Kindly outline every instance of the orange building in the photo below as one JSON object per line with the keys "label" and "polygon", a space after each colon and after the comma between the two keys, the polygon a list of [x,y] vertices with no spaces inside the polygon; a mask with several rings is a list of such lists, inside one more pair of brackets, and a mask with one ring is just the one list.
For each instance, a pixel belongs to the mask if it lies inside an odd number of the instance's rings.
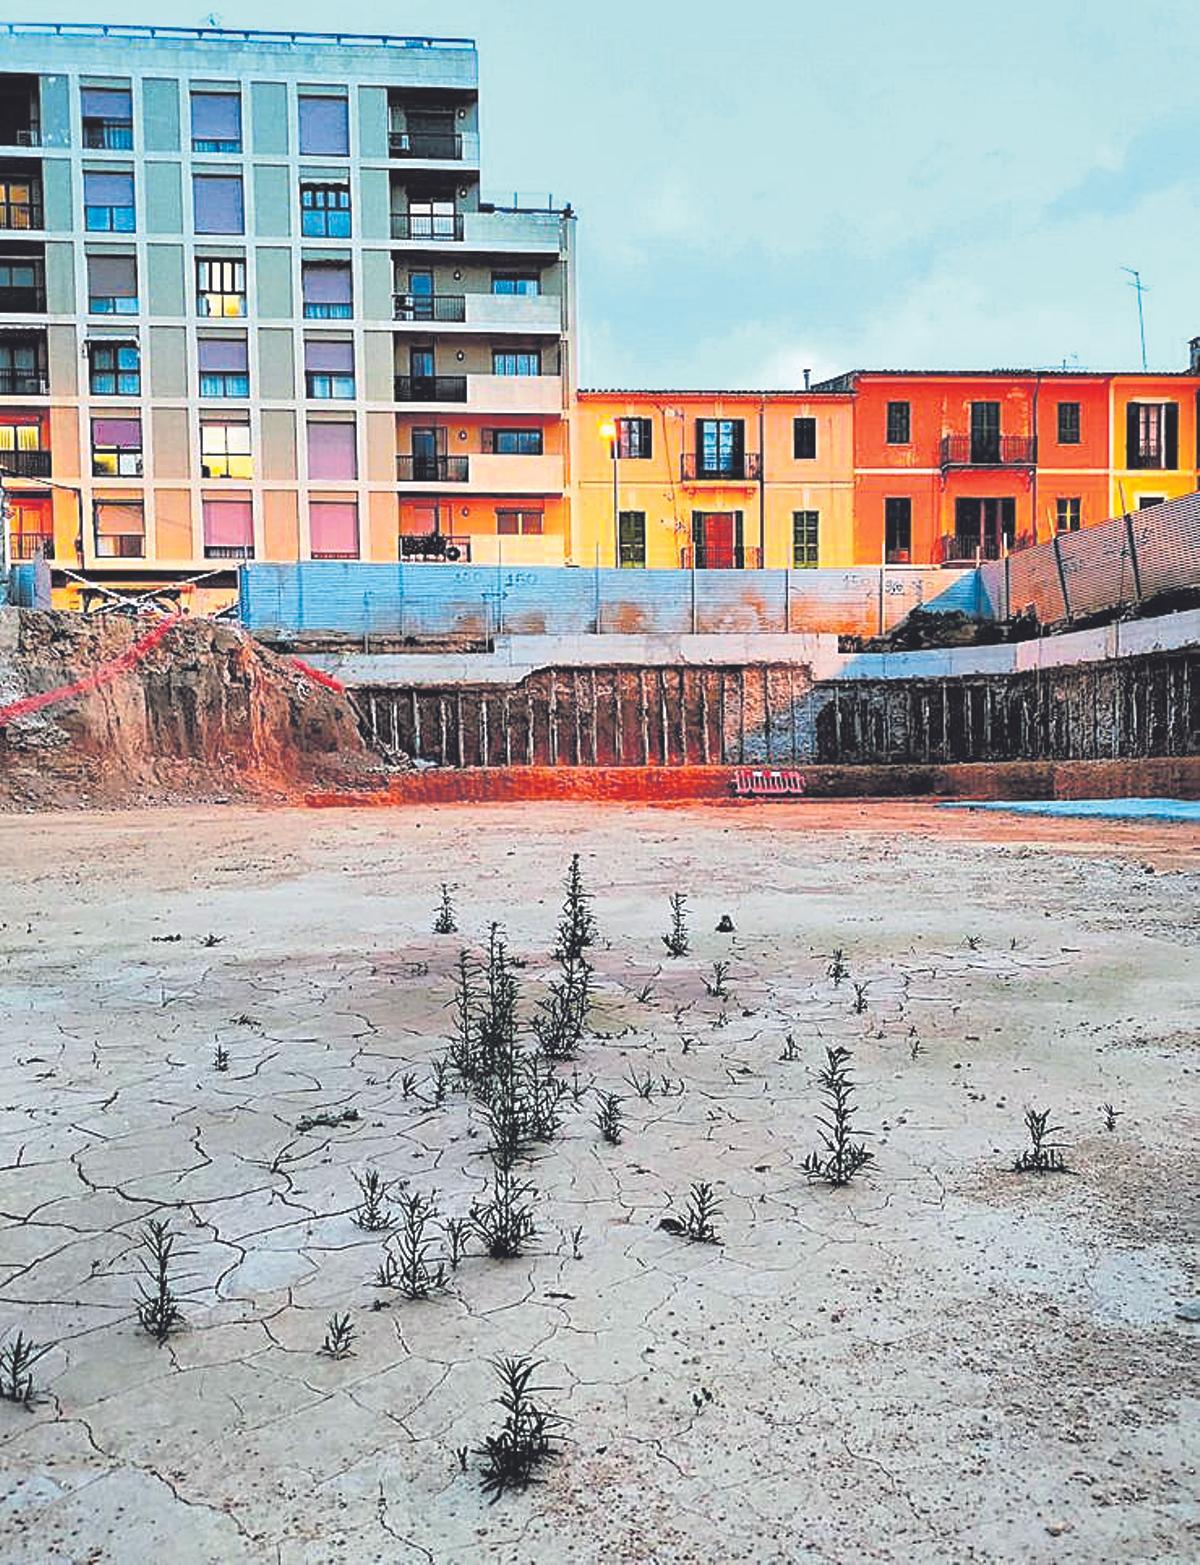
{"label": "orange building", "polygon": [[854,404],[854,563],[969,563],[1097,523],[1115,514],[1197,489],[1197,405],[1200,376],[1007,371],[955,372],[863,371],[824,382],[818,389],[851,393]]}

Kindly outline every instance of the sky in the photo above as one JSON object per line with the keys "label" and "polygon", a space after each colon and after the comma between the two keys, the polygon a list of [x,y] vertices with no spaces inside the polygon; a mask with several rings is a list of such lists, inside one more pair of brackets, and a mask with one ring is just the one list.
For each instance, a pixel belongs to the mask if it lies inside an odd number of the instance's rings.
{"label": "sky", "polygon": [[[548,193],[577,210],[582,384],[629,387],[786,388],[852,368],[1141,367],[1136,296],[1123,266],[1140,269],[1150,368],[1186,368],[1188,339],[1200,333],[1200,110],[1195,91],[1200,25],[1198,0],[1010,0],[991,6],[942,0],[639,0],[351,0],[335,10],[341,30],[475,37],[480,49],[484,189]],[[329,29],[332,13],[316,1],[209,0],[221,25]],[[203,24],[212,13],[185,0],[75,5],[54,1],[54,20]]]}

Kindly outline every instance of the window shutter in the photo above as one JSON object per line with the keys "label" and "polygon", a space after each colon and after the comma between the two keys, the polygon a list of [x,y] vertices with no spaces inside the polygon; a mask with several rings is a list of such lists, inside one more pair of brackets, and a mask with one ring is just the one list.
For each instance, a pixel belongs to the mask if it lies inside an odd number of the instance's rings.
{"label": "window shutter", "polygon": [[359,551],[357,505],[353,502],[324,502],[312,501],[310,505],[310,523],[311,551],[314,555],[325,554],[357,555]]}
{"label": "window shutter", "polygon": [[244,231],[243,187],[240,175],[218,176],[196,174],[193,178],[195,232],[200,233],[240,234]]}
{"label": "window shutter", "polygon": [[329,303],[348,304],[352,302],[351,268],[348,263],[314,263],[302,264],[302,296],[305,303]]}
{"label": "window shutter", "polygon": [[132,115],[131,92],[127,89],[97,88],[83,87],[81,91],[81,109],[83,117],[105,119],[115,121],[129,121]]}
{"label": "window shutter", "polygon": [[350,422],[335,422],[313,421],[307,426],[308,448],[308,470],[310,479],[351,480],[357,478],[357,462],[355,425]]}
{"label": "window shutter", "polygon": [[310,96],[300,95],[299,100],[299,133],[301,153],[323,155],[345,155],[349,152],[348,105],[346,98],[331,96]]}
{"label": "window shutter", "polygon": [[250,501],[216,501],[204,500],[202,504],[204,536],[204,544],[210,547],[247,548],[253,545],[252,505]]}
{"label": "window shutter", "polygon": [[191,95],[191,117],[192,135],[195,139],[219,141],[241,141],[241,127],[240,96],[235,93],[218,93],[196,92]]}
{"label": "window shutter", "polygon": [[84,198],[86,206],[131,207],[134,201],[134,180],[132,174],[120,173],[113,174],[93,172],[84,172]]}
{"label": "window shutter", "polygon": [[1141,467],[1138,446],[1139,422],[1139,404],[1129,402],[1127,406],[1126,429],[1126,468],[1132,470]]}
{"label": "window shutter", "polygon": [[318,339],[308,339],[304,346],[305,369],[309,372],[319,372],[352,373],[354,369],[353,343],[349,341]]}
{"label": "window shutter", "polygon": [[133,298],[137,297],[136,262],[133,256],[116,256],[105,254],[94,254],[87,257],[88,289],[90,297],[112,297]]}
{"label": "window shutter", "polygon": [[227,337],[199,338],[197,346],[199,366],[202,371],[218,373],[246,373],[248,366],[248,345],[246,339]]}
{"label": "window shutter", "polygon": [[1178,466],[1178,448],[1179,410],[1177,402],[1164,403],[1164,431],[1165,469],[1176,470]]}

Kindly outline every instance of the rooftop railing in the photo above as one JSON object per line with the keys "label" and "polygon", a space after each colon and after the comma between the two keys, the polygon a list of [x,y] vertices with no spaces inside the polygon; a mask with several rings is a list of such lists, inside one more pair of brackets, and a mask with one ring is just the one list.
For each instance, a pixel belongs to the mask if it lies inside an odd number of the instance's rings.
{"label": "rooftop railing", "polygon": [[431,49],[474,51],[475,43],[473,39],[442,37],[409,37],[367,34],[275,31],[271,30],[165,26],[128,24],[10,22],[0,24],[0,36],[60,36],[70,38],[114,38],[120,40],[145,39],[172,42],[186,42],[210,40],[275,45],[290,47],[298,45],[387,48],[420,50]]}

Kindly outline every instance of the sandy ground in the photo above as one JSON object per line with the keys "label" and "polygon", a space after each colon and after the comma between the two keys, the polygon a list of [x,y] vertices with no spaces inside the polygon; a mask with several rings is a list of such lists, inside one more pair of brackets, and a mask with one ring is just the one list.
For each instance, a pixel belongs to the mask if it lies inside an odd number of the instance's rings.
{"label": "sandy ground", "polygon": [[[843,804],[742,810],[533,805],[351,813],[215,809],[1,819],[0,1325],[51,1343],[31,1410],[0,1402],[0,1556],[7,1565],[407,1562],[1182,1561],[1200,1552],[1197,1326],[1177,1313],[1196,1292],[1198,843],[1196,830],[939,813],[925,806]],[[547,978],[559,879],[574,848],[596,893],[598,1002],[562,1133],[530,1166],[541,1234],[522,1260],[465,1259],[443,1295],[411,1304],[374,1286],[381,1240],[354,1226],[354,1171],[374,1166],[461,1215],[485,1181],[478,1113],[461,1094],[432,1103],[429,1063],[446,1049],[450,969],[461,941],[429,933],[438,881],[454,883],[468,939],[499,918],[521,957],[526,1010]],[[534,1489],[489,1506],[454,1454],[494,1428],[492,1357],[521,1352],[543,1359],[550,1402],[569,1419],[567,1451]],[[843,1192],[807,1184],[800,1165],[815,1140],[815,1070],[829,1042],[850,1046],[877,1169]],[[138,1231],[151,1215],[168,1216],[178,1234],[186,1328],[159,1349],[135,1322]],[[1010,1173],[1025,1104],[1053,1108],[1073,1172],[1043,1179]],[[690,1244],[656,1225],[699,1177],[719,1187],[721,1245]],[[672,888],[689,893],[694,953],[672,962],[659,941]],[[595,1129],[593,1084],[625,1097],[626,1139],[609,1147]],[[353,1358],[320,1354],[327,1317],[345,1309],[359,1328]],[[354,1106],[360,1117],[336,1129],[296,1130],[302,1115]],[[726,959],[733,1000],[713,999],[702,980]],[[647,1103],[627,1083],[631,1069],[669,1080]],[[844,947],[851,979],[836,989],[825,974],[832,949]],[[852,981],[866,983],[867,1012],[854,1013]]]}

